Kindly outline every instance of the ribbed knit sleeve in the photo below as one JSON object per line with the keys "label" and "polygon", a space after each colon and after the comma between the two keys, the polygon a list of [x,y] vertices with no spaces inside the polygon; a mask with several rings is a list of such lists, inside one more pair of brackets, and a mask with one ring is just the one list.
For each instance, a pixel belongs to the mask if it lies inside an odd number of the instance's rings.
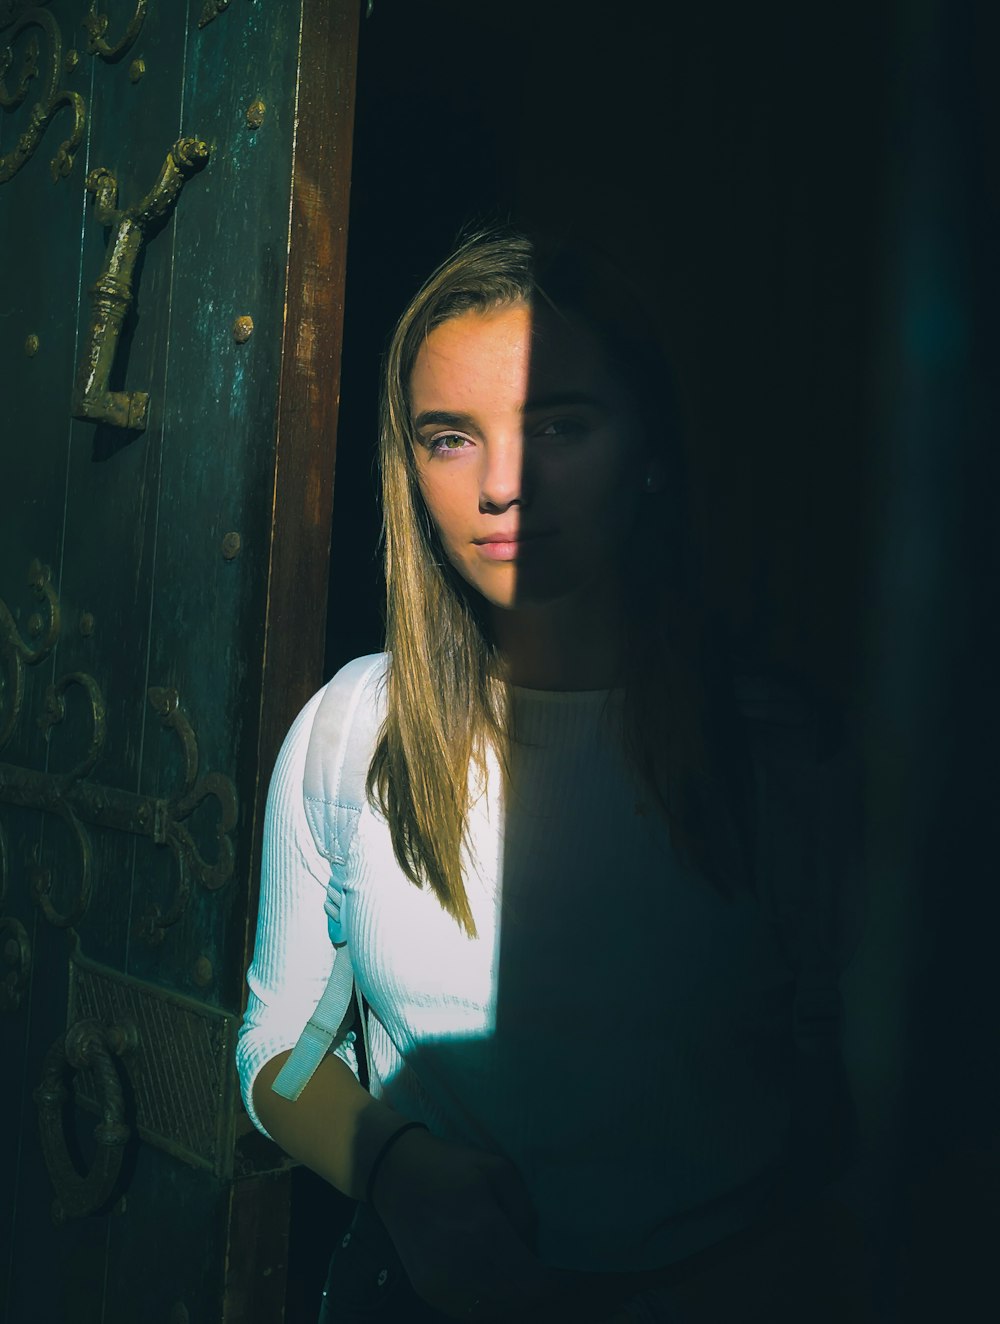
{"label": "ribbed knit sleeve", "polygon": [[[244,1105],[254,1125],[268,1135],[253,1107],[252,1090],[256,1076],[265,1063],[295,1043],[324,991],[336,953],[330,940],[324,903],[330,867],[316,848],[307,823],[303,803],[303,775],[313,719],[323,694],[322,690],[310,700],[291,727],[279,754],[269,789],[264,828],[261,884],[254,958],[247,975],[248,1001],[238,1040],[236,1059]],[[337,1052],[357,1072],[352,1036]]]}

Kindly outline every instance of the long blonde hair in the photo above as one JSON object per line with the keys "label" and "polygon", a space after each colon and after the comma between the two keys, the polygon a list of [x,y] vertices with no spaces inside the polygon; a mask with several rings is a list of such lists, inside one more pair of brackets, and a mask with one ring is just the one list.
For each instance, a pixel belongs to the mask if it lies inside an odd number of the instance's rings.
{"label": "long blonde hair", "polygon": [[399,320],[387,351],[381,404],[380,443],[387,598],[387,714],[368,774],[368,795],[387,820],[397,861],[416,886],[427,886],[471,936],[475,930],[462,875],[462,852],[466,836],[470,770],[482,767],[489,747],[506,763],[509,692],[481,604],[446,559],[418,488],[408,387],[416,355],[434,328],[464,312],[489,310],[538,298],[591,330],[638,403],[664,472],[663,493],[636,530],[635,565],[658,565],[651,583],[625,582],[632,624],[625,666],[625,742],[632,764],[670,824],[672,840],[723,890],[730,870],[720,861],[710,776],[697,618],[684,587],[687,546],[677,427],[665,362],[648,320],[611,267],[594,254],[560,247],[541,248],[522,232],[490,231],[470,235],[424,284]]}

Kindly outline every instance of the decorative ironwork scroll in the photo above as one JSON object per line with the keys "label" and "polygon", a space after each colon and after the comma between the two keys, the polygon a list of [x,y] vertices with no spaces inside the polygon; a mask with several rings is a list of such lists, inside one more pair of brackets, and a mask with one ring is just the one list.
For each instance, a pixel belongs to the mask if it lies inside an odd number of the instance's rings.
{"label": "decorative ironwork scroll", "polygon": [[51,0],[0,0],[0,31],[12,24],[21,17],[26,11],[48,4]]}
{"label": "decorative ironwork scroll", "polygon": [[[17,919],[11,916],[0,916],[0,1012],[17,1010],[29,982],[31,961],[31,945],[26,929]],[[8,873],[8,849],[6,835],[0,822],[0,907],[4,907],[7,897]]]}
{"label": "decorative ironwork scroll", "polygon": [[44,608],[46,615],[34,611],[27,621],[28,634],[35,642],[25,641],[6,603],[0,598],[0,750],[8,743],[21,714],[24,692],[24,668],[44,661],[49,655],[59,635],[60,625],[59,601],[51,582],[51,570],[36,559],[29,564],[27,582],[35,597]]}
{"label": "decorative ironwork scroll", "polygon": [[[69,928],[79,923],[88,910],[92,895],[93,873],[93,854],[90,837],[71,807],[48,781],[37,800],[45,800],[44,805],[37,802],[33,805],[28,803],[27,807],[44,807],[57,816],[66,824],[76,845],[80,862],[75,898],[65,909],[60,910],[52,899],[52,873],[44,864],[37,848],[32,852],[32,864],[29,872],[31,893],[49,923],[58,928]],[[3,765],[0,765],[0,796],[3,795]],[[9,799],[24,806],[26,802],[12,794]],[[47,774],[35,774],[43,778]]]}
{"label": "decorative ironwork scroll", "polygon": [[87,33],[87,53],[98,55],[107,62],[114,62],[120,59],[134,43],[142,28],[149,0],[136,0],[136,9],[123,34],[116,42],[109,42],[104,38],[110,23],[109,15],[97,12],[100,0],[90,0],[89,10],[81,22]]}
{"label": "decorative ironwork scroll", "polygon": [[136,262],[149,230],[166,219],[187,179],[206,164],[210,151],[206,142],[188,136],[177,141],[169,151],[159,177],[150,192],[135,206],[117,210],[118,185],[115,176],[104,167],[91,170],[85,185],[94,198],[98,222],[113,231],[102,273],[90,290],[92,317],[75,383],[72,404],[73,417],[137,431],[145,429],[148,415],[149,393],[111,391],[108,385],[124,320],[133,302],[133,279]]}
{"label": "decorative ironwork scroll", "polygon": [[[153,902],[139,920],[138,933],[150,944],[162,942],[167,930],[181,918],[187,905],[190,891],[189,876],[193,872],[199,883],[208,890],[216,890],[228,881],[234,870],[234,848],[231,834],[236,824],[238,807],[235,788],[229,779],[217,773],[209,773],[199,777],[199,758],[196,737],[175,690],[153,686],[148,692],[149,700],[164,726],[175,733],[183,750],[185,767],[183,784],[163,807],[164,820],[163,839],[173,852],[177,871],[177,882],[173,899],[166,912]],[[211,797],[219,807],[216,822],[216,859],[210,862],[204,859],[186,823],[198,808]]]}
{"label": "decorative ironwork scroll", "polygon": [[31,947],[28,935],[23,925],[15,917],[0,917],[0,961],[5,971],[0,977],[0,1011],[12,1011],[17,1009],[29,982],[31,959]]}
{"label": "decorative ironwork scroll", "polygon": [[199,28],[203,28],[213,21],[219,14],[228,8],[231,0],[204,0],[202,12],[198,24]]}
{"label": "decorative ironwork scroll", "polygon": [[[179,879],[173,904],[165,914],[157,911],[143,925],[144,936],[156,942],[183,914],[190,890],[188,880],[191,874],[209,891],[221,887],[231,878],[234,866],[233,830],[237,819],[237,796],[232,780],[216,772],[198,776],[198,755],[196,737],[173,691],[151,690],[151,701],[179,737],[188,769],[183,784],[170,796],[145,795],[91,782],[88,778],[103,745],[103,699],[95,681],[84,673],[71,673],[49,688],[42,724],[50,726],[63,719],[61,696],[71,684],[79,685],[91,696],[92,740],[85,757],[67,773],[50,773],[0,762],[0,801],[53,814],[63,821],[76,841],[80,865],[75,901],[61,911],[52,900],[52,875],[37,858],[32,871],[32,891],[47,920],[58,928],[75,926],[87,910],[92,892],[92,848],[85,824],[124,831],[169,846],[176,860]],[[216,828],[217,857],[205,860],[186,822],[194,812],[207,799],[215,799],[218,809]],[[156,695],[171,694],[173,703],[166,716]]]}
{"label": "decorative ironwork scroll", "polygon": [[[149,941],[161,941],[165,931],[185,913],[192,874],[206,890],[220,889],[231,877],[234,869],[233,831],[236,825],[238,805],[235,786],[229,778],[216,772],[200,773],[198,740],[175,689],[150,688],[148,698],[164,726],[173,732],[180,744],[183,766],[180,785],[167,795],[146,795],[96,783],[90,778],[101,757],[106,739],[106,704],[98,682],[84,671],[66,673],[46,688],[39,725],[47,737],[65,720],[69,693],[82,692],[89,712],[90,732],[88,746],[67,772],[53,773],[0,761],[0,802],[40,810],[61,820],[74,840],[79,861],[74,900],[60,909],[53,897],[52,876],[39,855],[33,859],[30,871],[32,895],[48,921],[58,928],[74,927],[87,911],[92,891],[93,853],[86,824],[130,833],[169,847],[175,859],[178,879],[172,904],[164,914],[154,907],[139,925]],[[28,583],[47,609],[45,616],[35,612],[29,620],[29,633],[38,637],[34,648],[24,640],[9,609],[0,599],[0,659],[4,686],[0,690],[0,748],[8,742],[23,711],[24,667],[49,655],[59,633],[60,603],[51,583],[49,570],[36,560],[29,569]],[[215,859],[205,859],[189,826],[193,814],[208,800],[216,801]],[[7,864],[6,839],[0,833],[0,901],[5,887]]]}
{"label": "decorative ironwork scroll", "polygon": [[[86,118],[85,105],[81,94],[60,88],[59,83],[63,70],[62,39],[59,27],[51,13],[36,6],[22,12],[15,20],[8,39],[9,44],[27,27],[37,27],[46,33],[49,46],[48,72],[38,100],[31,109],[28,126],[10,151],[0,157],[0,184],[5,183],[16,174],[35,152],[49,124],[62,107],[68,106],[73,114],[72,132],[59,146],[50,166],[53,180],[57,181],[70,173],[76,152],[82,141]],[[17,87],[8,92],[6,79],[14,60],[12,44],[0,48],[0,106],[8,110],[14,110],[24,102],[34,80],[38,78],[40,50],[37,38],[33,33],[27,44]]]}

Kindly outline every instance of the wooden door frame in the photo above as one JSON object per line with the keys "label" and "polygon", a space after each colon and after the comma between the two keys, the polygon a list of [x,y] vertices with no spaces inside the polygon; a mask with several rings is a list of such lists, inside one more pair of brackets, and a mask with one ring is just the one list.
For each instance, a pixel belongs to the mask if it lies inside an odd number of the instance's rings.
{"label": "wooden door frame", "polygon": [[[291,721],[322,681],[338,414],[345,275],[360,0],[301,0],[301,57],[298,71],[281,362],[275,429],[276,449],[263,657],[249,913],[256,918],[264,809],[271,770]],[[252,955],[252,921],[248,928],[247,959]]]}
{"label": "wooden door frame", "polygon": [[[341,366],[348,217],[361,0],[300,0],[300,55],[297,78],[281,362],[275,422],[275,462],[265,614],[247,918],[243,947],[244,969],[252,957],[258,904],[264,815],[270,776],[282,741],[297,712],[322,683]],[[224,1324],[279,1324],[284,1317],[291,1173],[276,1177],[236,1180],[231,1187],[229,1209],[230,1249],[224,1289]]]}

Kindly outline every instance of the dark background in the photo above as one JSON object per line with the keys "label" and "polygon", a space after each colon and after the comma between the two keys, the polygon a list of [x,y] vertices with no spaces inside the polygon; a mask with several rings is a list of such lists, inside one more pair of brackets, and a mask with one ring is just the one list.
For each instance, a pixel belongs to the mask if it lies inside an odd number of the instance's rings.
{"label": "dark background", "polygon": [[884,5],[842,4],[820,24],[793,5],[622,5],[554,1],[490,6],[382,1],[363,25],[349,247],[345,340],[329,664],[338,664],[379,639],[368,590],[346,620],[339,569],[371,542],[366,478],[373,440],[379,356],[395,318],[469,217],[507,216],[594,241],[609,251],[658,312],[684,399],[694,502],[710,595],[764,654],[808,670],[845,696],[856,680],[860,569],[870,500],[873,386],[870,376],[883,273],[891,27]]}
{"label": "dark background", "polygon": [[[326,671],[381,646],[381,588],[373,465],[379,358],[395,317],[470,216],[508,216],[592,238],[613,252],[658,308],[684,400],[693,507],[709,605],[724,615],[747,654],[843,704],[865,754],[870,892],[865,928],[845,982],[846,1040],[865,1137],[864,1153],[843,1194],[866,1224],[887,1319],[986,1318],[997,1295],[987,1276],[998,1219],[996,938],[997,552],[993,530],[998,471],[993,395],[998,335],[997,11],[985,4],[906,0],[899,3],[643,4],[510,0],[502,6],[378,0],[362,29]],[[291,1320],[313,1318],[316,1283],[346,1207],[302,1172],[293,1231]]]}

